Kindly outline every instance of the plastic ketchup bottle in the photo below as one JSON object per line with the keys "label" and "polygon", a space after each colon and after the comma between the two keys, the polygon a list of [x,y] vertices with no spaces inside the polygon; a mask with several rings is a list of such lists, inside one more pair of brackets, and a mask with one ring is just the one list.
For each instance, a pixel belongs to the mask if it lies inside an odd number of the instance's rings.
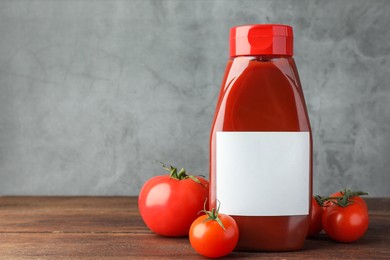
{"label": "plastic ketchup bottle", "polygon": [[210,144],[210,209],[217,208],[220,202],[220,212],[231,215],[236,221],[239,227],[240,237],[236,250],[241,251],[290,251],[302,249],[309,225],[312,190],[312,134],[302,89],[293,57],[293,31],[291,26],[272,24],[269,25],[248,25],[235,27],[230,30],[230,55],[220,92],[211,131]]}

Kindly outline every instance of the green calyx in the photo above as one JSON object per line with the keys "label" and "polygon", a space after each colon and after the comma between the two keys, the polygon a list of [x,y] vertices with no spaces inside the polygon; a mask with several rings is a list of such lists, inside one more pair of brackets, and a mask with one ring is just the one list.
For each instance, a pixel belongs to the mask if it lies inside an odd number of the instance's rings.
{"label": "green calyx", "polygon": [[315,198],[317,202],[320,206],[330,206],[325,203],[328,202],[328,201],[341,207],[346,207],[354,203],[353,199],[352,201],[351,199],[356,196],[368,195],[368,193],[367,192],[359,191],[353,191],[349,189],[345,189],[341,191],[340,190],[341,196],[338,196],[322,197],[316,194]]}
{"label": "green calyx", "polygon": [[179,171],[174,167],[171,164],[168,168],[164,163],[161,163],[164,169],[170,172],[170,178],[172,178],[178,180],[184,180],[189,178],[201,185],[204,186],[204,184],[200,182],[200,180],[196,177],[195,176],[186,174],[186,170],[183,168]]}
{"label": "green calyx", "polygon": [[[204,212],[208,217],[202,222],[212,221],[216,221],[225,232],[226,229],[218,216],[220,207],[220,204],[219,204],[217,209],[214,208],[210,211],[208,211],[205,209],[200,212]],[[206,202],[205,203],[206,205]]]}

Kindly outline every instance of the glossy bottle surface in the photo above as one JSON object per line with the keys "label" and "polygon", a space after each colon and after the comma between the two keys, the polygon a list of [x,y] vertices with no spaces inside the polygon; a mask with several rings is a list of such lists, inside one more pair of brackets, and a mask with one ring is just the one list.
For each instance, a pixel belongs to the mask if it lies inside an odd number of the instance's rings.
{"label": "glossy bottle surface", "polygon": [[[310,140],[309,179],[308,190],[309,202],[312,192],[311,188],[312,178],[312,139],[310,125],[303,94],[293,57],[269,55],[257,55],[255,56],[241,56],[230,59],[228,63],[218,99],[217,108],[212,127],[210,139],[210,208],[216,208],[217,195],[216,190],[218,185],[216,181],[216,132],[308,132]],[[236,250],[243,251],[293,251],[302,248],[307,232],[309,224],[309,208],[308,214],[288,216],[253,216],[233,215],[240,229],[240,239]],[[246,177],[247,172],[237,172],[242,178]],[[249,201],[253,205],[257,204],[261,206],[261,201]],[[239,198],[243,200],[251,200],[251,198]],[[264,200],[272,200],[272,198],[265,197]],[[290,203],[287,197],[284,203]]]}

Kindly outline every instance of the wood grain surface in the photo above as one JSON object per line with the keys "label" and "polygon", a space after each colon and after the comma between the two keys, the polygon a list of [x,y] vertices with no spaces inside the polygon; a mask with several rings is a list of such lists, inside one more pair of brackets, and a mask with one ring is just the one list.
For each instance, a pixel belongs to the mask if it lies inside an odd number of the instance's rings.
{"label": "wood grain surface", "polygon": [[[137,197],[0,197],[0,259],[205,259],[197,254],[191,247],[187,238],[167,238],[158,236],[150,232],[143,222],[137,210]],[[234,252],[225,259],[373,259],[390,259],[390,198],[382,199],[367,199],[370,212],[370,221],[369,228],[365,236],[355,243],[345,244],[333,242],[326,235],[322,235],[317,238],[307,240],[303,250],[298,252],[270,253],[261,252],[253,253]]]}

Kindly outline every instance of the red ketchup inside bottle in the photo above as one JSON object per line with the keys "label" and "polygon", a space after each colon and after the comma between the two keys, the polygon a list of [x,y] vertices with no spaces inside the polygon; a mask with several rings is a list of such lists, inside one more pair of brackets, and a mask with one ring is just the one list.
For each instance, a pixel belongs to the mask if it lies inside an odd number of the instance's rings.
{"label": "red ketchup inside bottle", "polygon": [[275,25],[246,25],[232,28],[230,34],[230,56],[221,88],[210,136],[210,196],[209,205],[210,209],[220,206],[220,212],[231,215],[236,221],[239,227],[240,237],[236,251],[292,251],[302,249],[309,225],[312,190],[312,134],[304,98],[296,66],[293,57],[293,32],[291,26]]}

